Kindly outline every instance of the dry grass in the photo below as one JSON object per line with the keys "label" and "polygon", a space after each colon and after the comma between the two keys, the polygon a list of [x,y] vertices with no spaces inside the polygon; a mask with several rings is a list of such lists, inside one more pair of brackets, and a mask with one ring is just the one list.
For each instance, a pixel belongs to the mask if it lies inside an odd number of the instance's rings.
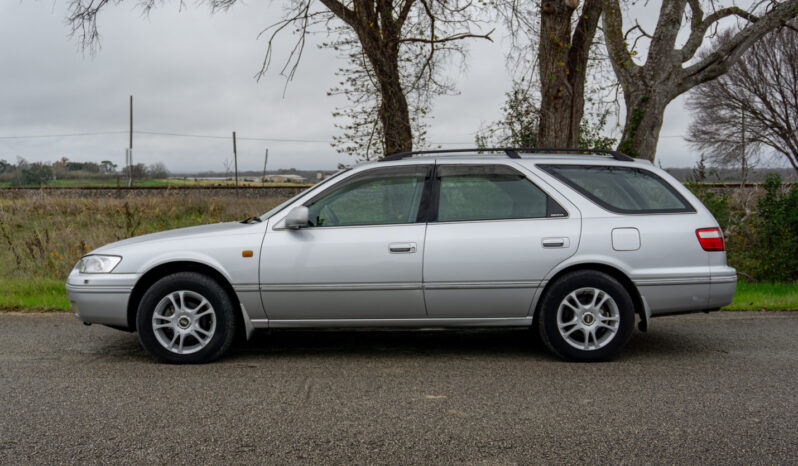
{"label": "dry grass", "polygon": [[22,280],[27,279],[48,279],[63,280],[80,257],[95,248],[114,241],[138,235],[182,227],[224,221],[240,220],[248,216],[263,213],[284,199],[272,197],[261,200],[230,197],[209,197],[206,192],[175,196],[169,194],[121,199],[65,199],[44,195],[23,199],[0,199],[0,279]]}

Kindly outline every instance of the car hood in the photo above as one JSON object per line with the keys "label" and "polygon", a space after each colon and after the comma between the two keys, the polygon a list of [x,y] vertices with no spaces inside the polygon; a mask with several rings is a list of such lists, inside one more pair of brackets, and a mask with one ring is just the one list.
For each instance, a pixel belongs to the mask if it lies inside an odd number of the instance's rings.
{"label": "car hood", "polygon": [[229,236],[241,233],[257,224],[246,224],[239,222],[226,222],[222,223],[181,228],[143,235],[111,243],[94,250],[91,254],[109,253],[125,247],[147,242],[154,242],[184,240],[190,238],[196,238],[208,236]]}

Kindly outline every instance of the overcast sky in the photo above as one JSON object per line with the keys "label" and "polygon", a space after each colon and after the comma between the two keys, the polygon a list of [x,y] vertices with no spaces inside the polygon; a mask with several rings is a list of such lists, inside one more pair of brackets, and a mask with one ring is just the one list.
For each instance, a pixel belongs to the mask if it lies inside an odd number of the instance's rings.
{"label": "overcast sky", "polygon": [[[326,96],[327,90],[337,82],[335,72],[342,64],[331,51],[308,46],[298,72],[283,96],[285,82],[276,65],[261,82],[254,80],[265,50],[265,41],[256,39],[260,30],[281,17],[281,1],[251,1],[211,16],[206,8],[189,3],[189,7],[180,12],[175,2],[167,2],[145,18],[131,3],[107,7],[99,18],[102,47],[95,56],[84,55],[65,23],[66,0],[9,0],[0,2],[0,157],[8,160],[51,161],[65,157],[79,161],[111,160],[122,165],[128,140],[128,97],[134,95],[134,130],[216,136],[222,139],[134,135],[134,162],[146,163],[163,162],[173,172],[224,169],[224,159],[232,159],[231,133],[234,129],[239,137],[303,140],[296,142],[238,140],[239,170],[261,170],[264,150],[269,147],[269,168],[328,169],[351,158],[337,154],[328,142],[337,131],[330,112],[344,100]],[[496,36],[496,42],[472,41],[468,69],[452,68],[451,73],[460,94],[435,99],[428,141],[448,147],[473,146],[474,133],[481,125],[500,117],[499,110],[512,80],[503,60],[507,42]],[[692,166],[697,159],[682,138],[690,119],[679,98],[668,107],[656,158],[664,166]],[[115,134],[71,137],[13,138],[8,137],[99,132],[119,132]],[[278,44],[274,64],[279,65],[293,37],[286,33]],[[655,18],[656,8],[648,16]]]}

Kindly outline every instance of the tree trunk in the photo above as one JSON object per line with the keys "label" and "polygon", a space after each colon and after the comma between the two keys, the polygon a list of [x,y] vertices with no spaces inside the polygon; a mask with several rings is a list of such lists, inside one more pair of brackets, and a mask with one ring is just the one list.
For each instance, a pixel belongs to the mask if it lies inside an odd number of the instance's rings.
{"label": "tree trunk", "polygon": [[[626,123],[618,149],[632,156],[654,160],[665,109],[669,102],[698,85],[714,79],[726,73],[748,48],[770,31],[779,27],[786,21],[798,15],[798,0],[775,2],[773,7],[759,16],[736,7],[722,8],[705,17],[699,2],[684,0],[663,0],[653,35],[645,34],[651,39],[645,62],[641,65],[636,64],[628,47],[628,32],[624,33],[622,12],[619,0],[606,0],[604,8],[604,33],[606,45],[615,74],[624,89],[626,112]],[[703,42],[707,31],[720,20],[729,17],[745,18],[749,23],[732,34],[727,42],[718,46],[695,62],[690,63]],[[676,44],[688,4],[691,9],[690,35],[678,49]]]}
{"label": "tree trunk", "polygon": [[547,0],[541,4],[541,30],[539,50],[539,68],[541,87],[541,112],[538,133],[538,143],[544,147],[569,147],[572,141],[570,116],[572,89],[568,79],[567,69],[568,53],[571,40],[571,17],[574,10],[570,3],[562,0]]}
{"label": "tree trunk", "polygon": [[383,129],[384,143],[384,154],[412,151],[413,146],[411,126],[407,101],[402,89],[397,66],[390,74],[382,76],[378,73],[382,101],[380,108],[380,117]]}
{"label": "tree trunk", "polygon": [[618,147],[619,151],[631,156],[647,159],[653,162],[655,158],[658,140],[662,125],[665,108],[671,99],[658,95],[656,91],[651,89],[642,89],[625,93],[626,118],[621,140]]}
{"label": "tree trunk", "polygon": [[399,42],[398,31],[382,31],[387,38],[376,35],[374,31],[366,28],[356,30],[365,53],[372,67],[379,86],[381,100],[379,114],[382,126],[384,146],[384,154],[389,155],[394,153],[412,151],[413,141],[408,105],[405,94],[402,88],[399,67]]}
{"label": "tree trunk", "polygon": [[545,0],[541,6],[541,30],[539,48],[539,70],[541,86],[541,112],[538,130],[538,143],[543,147],[557,147],[570,148],[578,146],[578,131],[584,112],[584,90],[589,52],[596,30],[602,7],[601,0],[586,0],[572,37],[571,32],[572,16],[578,4],[577,0]]}

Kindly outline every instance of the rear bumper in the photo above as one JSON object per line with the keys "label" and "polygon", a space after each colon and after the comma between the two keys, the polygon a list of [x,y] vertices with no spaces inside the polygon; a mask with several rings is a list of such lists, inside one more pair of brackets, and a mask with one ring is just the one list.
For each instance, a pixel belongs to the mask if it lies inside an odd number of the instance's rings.
{"label": "rear bumper", "polygon": [[731,303],[736,290],[737,277],[735,269],[725,266],[720,267],[712,267],[710,274],[675,277],[635,279],[634,282],[650,310],[651,317],[692,312],[699,312],[718,309]]}
{"label": "rear bumper", "polygon": [[712,272],[710,286],[710,294],[708,306],[711,309],[721,308],[732,303],[736,291],[737,277],[736,270],[731,267],[713,267]]}
{"label": "rear bumper", "polygon": [[82,321],[88,323],[94,323],[126,328],[128,324],[127,308],[132,289],[138,277],[136,274],[81,274],[74,270],[67,279],[66,287],[68,298],[75,314]]}

